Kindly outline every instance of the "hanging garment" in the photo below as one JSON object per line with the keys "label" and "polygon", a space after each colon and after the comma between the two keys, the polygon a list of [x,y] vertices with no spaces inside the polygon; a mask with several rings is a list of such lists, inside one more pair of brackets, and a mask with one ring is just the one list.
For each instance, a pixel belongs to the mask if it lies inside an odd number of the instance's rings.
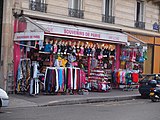
{"label": "hanging garment", "polygon": [[39,79],[35,78],[37,79],[33,79],[35,80],[35,94],[34,92],[35,95],[39,94]]}
{"label": "hanging garment", "polygon": [[29,61],[31,60],[27,61],[26,66],[27,64],[26,69],[26,83],[28,86],[29,82],[30,78],[31,78],[31,61]]}
{"label": "hanging garment", "polygon": [[119,58],[123,61],[126,61],[127,57],[127,50],[126,49],[122,49],[121,53],[121,57]]}
{"label": "hanging garment", "polygon": [[73,74],[74,76],[73,69],[73,68],[69,68],[71,69],[71,89],[72,91],[74,86],[74,82],[73,79],[74,81],[74,77]]}
{"label": "hanging garment", "polygon": [[145,51],[144,50],[143,55],[144,60],[147,60],[147,51]]}
{"label": "hanging garment", "polygon": [[119,71],[120,73],[120,83],[123,83],[122,79],[122,75],[123,71]]}
{"label": "hanging garment", "polygon": [[56,67],[57,67],[61,66],[59,64],[59,60],[57,58],[54,63],[55,68]]}
{"label": "hanging garment", "polygon": [[126,84],[131,84],[132,82],[132,77],[130,72],[126,72],[126,76],[125,74],[126,78]]}
{"label": "hanging garment", "polygon": [[138,73],[132,73],[132,81],[136,83],[138,83],[139,79],[138,81],[139,75]]}
{"label": "hanging garment", "polygon": [[38,78],[37,73],[38,75],[39,70],[38,72],[38,66],[39,66],[38,62],[34,62],[32,63],[33,69],[33,78]]}
{"label": "hanging garment", "polygon": [[68,70],[69,69],[65,68],[64,73],[64,91],[66,92],[68,88]]}
{"label": "hanging garment", "polygon": [[37,79],[31,79],[30,84],[30,95],[35,95],[39,93],[39,80]]}
{"label": "hanging garment", "polygon": [[56,80],[56,70],[54,68],[51,73],[52,79],[51,77],[52,83],[52,91],[55,92]]}
{"label": "hanging garment", "polygon": [[72,74],[71,76],[72,70],[71,68],[67,68],[68,74],[68,89],[71,90],[71,82]]}
{"label": "hanging garment", "polygon": [[62,93],[63,89],[62,91],[63,81],[64,83],[63,78],[63,70],[64,69],[60,68],[58,70],[58,76],[59,88]]}
{"label": "hanging garment", "polygon": [[116,77],[117,75],[117,82],[119,85],[120,81],[120,72],[118,70]]}
{"label": "hanging garment", "polygon": [[48,73],[49,71],[47,80],[48,82],[47,87],[47,89],[48,87],[47,92],[51,93],[52,91],[52,77],[53,79],[52,72],[53,70],[52,69],[48,69]]}
{"label": "hanging garment", "polygon": [[58,92],[59,88],[59,83],[58,79],[59,75],[58,77],[58,73],[57,69],[55,69],[56,73],[56,87],[54,88],[56,88],[55,92]]}
{"label": "hanging garment", "polygon": [[93,69],[97,67],[98,63],[97,59],[93,58],[91,60],[91,69]]}
{"label": "hanging garment", "polygon": [[81,88],[80,75],[80,69],[76,69],[77,71],[77,89],[80,90]]}
{"label": "hanging garment", "polygon": [[91,51],[91,56],[95,57],[93,56],[95,56],[95,52],[96,52],[95,48],[93,47]]}
{"label": "hanging garment", "polygon": [[77,69],[74,69],[75,73],[74,71],[74,90],[78,89],[77,88],[77,78],[78,74],[77,76],[78,72]]}
{"label": "hanging garment", "polygon": [[126,74],[124,70],[122,73],[122,84],[125,84],[125,80],[126,82],[125,78],[125,74]]}
{"label": "hanging garment", "polygon": [[31,78],[30,85],[30,94],[32,95],[34,92],[35,87],[34,89],[35,86],[34,85],[34,80],[32,79]]}
{"label": "hanging garment", "polygon": [[84,71],[82,70],[80,70],[80,78],[81,84],[81,88],[85,88],[86,80],[86,75]]}

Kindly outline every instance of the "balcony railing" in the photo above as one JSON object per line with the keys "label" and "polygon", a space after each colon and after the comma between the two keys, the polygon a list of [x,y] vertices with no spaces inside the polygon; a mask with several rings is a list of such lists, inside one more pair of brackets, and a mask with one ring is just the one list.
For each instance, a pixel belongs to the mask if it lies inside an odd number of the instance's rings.
{"label": "balcony railing", "polygon": [[102,15],[102,22],[104,22],[114,24],[115,22],[115,16],[112,16]]}
{"label": "balcony railing", "polygon": [[84,11],[82,10],[75,9],[69,8],[69,13],[68,13],[70,17],[82,18],[83,20],[84,16]]}
{"label": "balcony railing", "polygon": [[30,3],[29,6],[30,4],[29,8],[30,10],[42,12],[46,12],[47,10],[47,4],[39,2],[31,1],[30,0]]}
{"label": "balcony railing", "polygon": [[141,29],[145,29],[145,22],[137,21],[135,21],[135,27]]}

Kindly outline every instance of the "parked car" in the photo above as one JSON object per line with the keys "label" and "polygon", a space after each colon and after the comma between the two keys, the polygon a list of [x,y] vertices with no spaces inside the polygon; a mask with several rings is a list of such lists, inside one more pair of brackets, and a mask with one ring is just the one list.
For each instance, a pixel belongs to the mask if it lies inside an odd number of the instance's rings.
{"label": "parked car", "polygon": [[150,86],[151,82],[150,84],[151,80],[156,80],[157,81],[157,85],[160,85],[160,74],[150,74],[148,75],[144,75],[144,76],[139,82],[139,92],[143,98],[149,98],[150,91],[151,85]]}
{"label": "parked car", "polygon": [[9,104],[9,97],[7,93],[2,89],[0,87],[0,107],[7,107]]}

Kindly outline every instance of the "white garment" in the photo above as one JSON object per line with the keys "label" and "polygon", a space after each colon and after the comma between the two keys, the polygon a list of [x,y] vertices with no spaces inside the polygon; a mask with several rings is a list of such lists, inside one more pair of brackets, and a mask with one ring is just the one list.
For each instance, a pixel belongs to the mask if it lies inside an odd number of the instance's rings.
{"label": "white garment", "polygon": [[33,67],[33,78],[38,78],[38,75],[37,74],[39,73],[38,68],[39,64],[36,62],[34,62],[32,63]]}

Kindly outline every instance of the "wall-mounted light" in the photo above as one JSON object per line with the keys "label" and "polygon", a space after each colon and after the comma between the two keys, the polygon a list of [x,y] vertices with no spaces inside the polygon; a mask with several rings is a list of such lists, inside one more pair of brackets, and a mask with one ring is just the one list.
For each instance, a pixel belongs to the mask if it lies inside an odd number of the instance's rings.
{"label": "wall-mounted light", "polygon": [[21,17],[23,14],[23,10],[13,8],[12,11],[14,17],[17,18]]}

